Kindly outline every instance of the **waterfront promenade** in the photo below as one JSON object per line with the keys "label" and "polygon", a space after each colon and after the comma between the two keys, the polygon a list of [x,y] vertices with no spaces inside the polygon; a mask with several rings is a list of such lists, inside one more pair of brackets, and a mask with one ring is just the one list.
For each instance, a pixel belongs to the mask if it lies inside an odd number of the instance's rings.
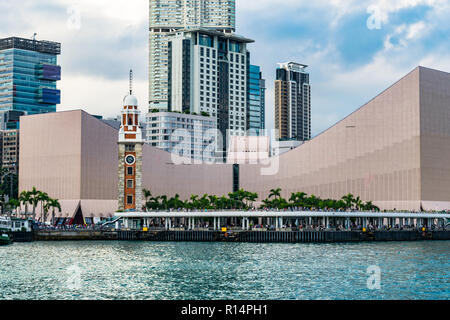
{"label": "waterfront promenade", "polygon": [[216,231],[232,228],[236,230],[247,231],[258,229],[277,231],[290,231],[294,230],[303,231],[317,231],[332,230],[336,231],[367,230],[390,230],[396,228],[400,230],[444,229],[450,218],[450,214],[444,213],[410,213],[388,212],[340,212],[318,211],[200,211],[193,212],[178,211],[174,212],[137,212],[117,213],[116,229],[137,230],[156,228],[167,230],[180,229],[187,230],[206,229]]}
{"label": "waterfront promenade", "polygon": [[34,231],[34,240],[41,241],[86,240],[112,240],[157,241],[228,242],[243,242],[266,243],[270,242],[291,243],[320,243],[384,241],[450,240],[450,231],[446,230],[450,214],[440,213],[351,212],[257,211],[201,212],[183,212],[165,212],[121,213],[113,220],[100,226],[88,228],[65,230],[39,229]]}

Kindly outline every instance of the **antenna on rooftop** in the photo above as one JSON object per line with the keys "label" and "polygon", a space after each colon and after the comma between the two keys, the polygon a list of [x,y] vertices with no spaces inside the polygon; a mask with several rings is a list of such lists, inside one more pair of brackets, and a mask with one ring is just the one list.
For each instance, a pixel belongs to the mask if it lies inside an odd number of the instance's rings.
{"label": "antenna on rooftop", "polygon": [[130,76],[129,80],[130,88],[130,95],[132,95],[133,85],[133,72],[131,68],[130,71]]}

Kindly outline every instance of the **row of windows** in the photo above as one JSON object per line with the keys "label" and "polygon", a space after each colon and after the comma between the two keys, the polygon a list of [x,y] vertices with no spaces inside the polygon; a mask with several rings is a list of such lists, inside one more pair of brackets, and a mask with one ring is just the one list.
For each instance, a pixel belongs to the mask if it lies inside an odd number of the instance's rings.
{"label": "row of windows", "polygon": [[154,121],[160,122],[158,121],[165,122],[171,122],[192,123],[196,123],[204,125],[208,125],[213,126],[215,122],[211,121],[201,120],[186,118],[172,117],[168,117],[164,116],[162,117],[149,117],[147,118],[147,122],[156,122]]}

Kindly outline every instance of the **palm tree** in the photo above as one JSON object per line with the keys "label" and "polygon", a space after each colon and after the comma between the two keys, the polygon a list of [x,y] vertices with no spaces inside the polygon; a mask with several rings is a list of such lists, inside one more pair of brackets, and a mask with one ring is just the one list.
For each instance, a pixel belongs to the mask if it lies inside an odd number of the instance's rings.
{"label": "palm tree", "polygon": [[45,223],[47,218],[47,216],[48,210],[47,212],[48,207],[47,205],[50,199],[50,198],[47,193],[43,192],[39,192],[38,197],[40,203],[41,201],[41,207],[43,214],[41,217],[42,222]]}
{"label": "palm tree", "polygon": [[307,194],[303,192],[298,192],[296,193],[292,193],[291,196],[292,197],[288,200],[291,202],[294,207],[304,207]]}
{"label": "palm tree", "polygon": [[275,198],[279,198],[281,197],[281,193],[282,189],[280,188],[276,188],[278,189],[272,189],[270,190],[269,199]]}
{"label": "palm tree", "polygon": [[263,208],[279,208],[281,202],[286,202],[286,200],[282,199],[285,201],[281,201],[281,193],[282,189],[280,188],[276,188],[278,189],[271,189],[269,194],[268,198],[262,201],[263,203]]}
{"label": "palm tree", "polygon": [[219,198],[218,197],[214,195],[209,195],[211,196],[208,196],[210,204],[212,208],[217,210],[218,208],[219,210],[218,205]]}
{"label": "palm tree", "polygon": [[199,204],[198,197],[197,195],[191,195],[190,199],[190,203],[189,207],[194,210],[199,208]]}
{"label": "palm tree", "polygon": [[184,207],[184,202],[180,200],[180,198],[179,194],[176,194],[175,197],[170,198],[168,202],[168,207],[171,209],[179,209]]}
{"label": "palm tree", "polygon": [[307,202],[308,207],[313,208],[319,208],[319,204],[321,200],[314,195],[312,195],[306,199],[306,204]]}
{"label": "palm tree", "polygon": [[265,200],[262,200],[263,205],[262,203],[261,208],[264,208],[269,209],[273,207],[272,205],[272,201],[268,199],[263,199]]}
{"label": "palm tree", "polygon": [[58,212],[61,212],[61,206],[59,202],[59,200],[50,198],[48,202],[46,203],[47,209],[47,210],[52,209],[52,225],[54,225],[55,221],[55,209],[58,209]]}
{"label": "palm tree", "polygon": [[161,200],[160,209],[165,210],[167,210],[169,206],[168,201],[168,197],[165,195],[159,197]]}
{"label": "palm tree", "polygon": [[31,203],[33,207],[32,215],[33,219],[33,222],[36,218],[36,208],[38,204],[40,201],[39,197],[40,191],[37,190],[36,187],[32,187],[34,188],[29,192],[30,200]]}
{"label": "palm tree", "polygon": [[323,205],[322,209],[337,209],[337,201],[335,200],[329,199],[325,199],[327,200],[322,201],[322,205]]}
{"label": "palm tree", "polygon": [[253,207],[253,204],[258,198],[259,197],[257,193],[247,192],[246,200],[250,202],[250,207]]}
{"label": "palm tree", "polygon": [[25,216],[29,215],[28,214],[28,205],[31,204],[32,204],[30,193],[31,192],[26,191],[22,191],[20,195],[19,196],[19,200],[25,207]]}
{"label": "palm tree", "polygon": [[191,204],[189,200],[185,200],[184,202],[183,200],[183,207],[187,209],[191,209]]}
{"label": "palm tree", "polygon": [[230,199],[225,196],[221,196],[223,197],[218,198],[216,208],[219,209],[223,210],[226,209],[230,209],[231,207],[230,203],[231,203]]}
{"label": "palm tree", "polygon": [[281,197],[279,197],[273,201],[274,207],[280,209],[284,209],[290,206],[290,205],[287,201],[287,200]]}
{"label": "palm tree", "polygon": [[209,202],[208,195],[206,194],[204,195],[203,196],[203,197],[199,199],[199,203],[200,209],[208,209],[210,205],[210,200]]}
{"label": "palm tree", "polygon": [[146,203],[146,209],[149,210],[156,210],[160,209],[160,204],[159,202],[160,198],[159,196],[157,197],[151,197]]}
{"label": "palm tree", "polygon": [[372,201],[370,201],[362,205],[363,210],[372,211],[380,212],[380,208],[374,205]]}
{"label": "palm tree", "polygon": [[237,192],[232,192],[234,193],[229,193],[228,196],[230,201],[231,207],[231,209],[237,209],[238,196]]}
{"label": "palm tree", "polygon": [[247,197],[248,196],[248,192],[243,189],[239,189],[236,194],[238,203],[238,208],[241,209],[245,209],[243,208],[247,207],[244,201]]}
{"label": "palm tree", "polygon": [[354,202],[356,209],[361,210],[364,204],[360,198],[359,195],[355,200],[354,198]]}
{"label": "palm tree", "polygon": [[353,208],[353,204],[355,200],[353,195],[352,194],[348,194],[348,195],[342,197],[342,199],[345,203],[346,205],[346,209],[351,209]]}
{"label": "palm tree", "polygon": [[[144,189],[143,190],[142,189],[143,195],[145,199],[145,204],[147,204],[150,197],[151,199],[152,195],[150,191],[146,189]],[[145,205],[145,209],[147,209],[147,205]]]}

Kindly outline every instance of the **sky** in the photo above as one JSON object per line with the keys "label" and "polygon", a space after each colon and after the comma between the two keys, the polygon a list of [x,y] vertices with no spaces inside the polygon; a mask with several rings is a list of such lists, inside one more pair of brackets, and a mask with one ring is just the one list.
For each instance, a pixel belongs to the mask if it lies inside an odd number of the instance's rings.
{"label": "sky", "polygon": [[[274,128],[274,80],[277,63],[291,61],[308,65],[312,90],[312,135],[317,135],[357,109],[419,65],[450,72],[450,0],[237,0],[237,28],[236,33],[255,40],[249,47],[253,63],[262,66],[263,77],[267,80],[267,114],[266,125],[268,129]],[[128,90],[128,72],[131,67],[134,71],[134,90],[143,113],[147,112],[148,88],[148,0],[113,1],[109,0],[0,0],[0,38],[12,36],[31,38],[35,32],[38,39],[62,42],[62,55],[58,58],[62,69],[62,79],[59,83],[62,99],[57,111],[83,109],[92,114],[108,117],[116,116],[120,111],[121,103]]]}

